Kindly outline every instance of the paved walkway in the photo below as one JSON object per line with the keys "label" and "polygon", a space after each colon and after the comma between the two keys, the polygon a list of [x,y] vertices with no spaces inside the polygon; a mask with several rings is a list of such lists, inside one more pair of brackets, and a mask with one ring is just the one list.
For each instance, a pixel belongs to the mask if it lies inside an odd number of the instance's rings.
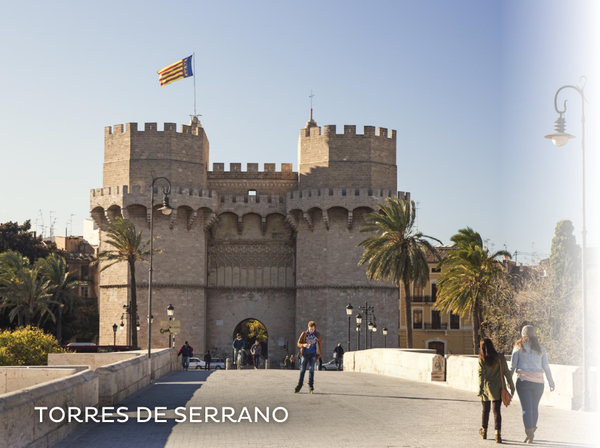
{"label": "paved walkway", "polygon": [[[309,395],[306,385],[300,394],[294,394],[293,389],[297,381],[297,371],[271,370],[206,372],[202,371],[174,372],[135,394],[122,403],[135,415],[137,407],[167,407],[167,423],[139,423],[133,416],[127,423],[89,423],[61,443],[59,447],[230,447],[353,447],[495,447],[493,440],[482,441],[478,435],[481,406],[474,394],[449,388],[443,385],[432,385],[370,374],[328,371],[316,372],[316,393]],[[599,413],[591,414],[541,407],[536,442],[537,447],[589,448],[598,445]],[[253,414],[256,406],[262,411],[280,406],[287,409],[290,418],[283,423],[270,422],[210,423],[176,423],[174,409],[179,406],[186,407],[197,406],[234,407],[237,418],[245,405]],[[525,446],[521,418],[521,410],[518,403],[503,409],[503,434],[505,445]],[[278,411],[277,418],[283,418],[283,413]],[[492,416],[489,427],[494,428]]]}

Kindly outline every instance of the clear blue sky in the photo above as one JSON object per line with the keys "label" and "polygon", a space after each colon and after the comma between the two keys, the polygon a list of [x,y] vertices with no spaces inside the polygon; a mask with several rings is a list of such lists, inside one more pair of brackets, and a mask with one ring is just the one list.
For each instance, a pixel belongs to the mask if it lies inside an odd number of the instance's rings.
{"label": "clear blue sky", "polygon": [[599,9],[593,1],[516,0],[512,1],[412,1],[196,2],[169,4],[162,2],[11,2],[5,5],[0,20],[1,89],[0,112],[1,191],[0,222],[36,220],[40,208],[48,225],[50,211],[56,211],[56,234],[64,234],[65,224],[74,213],[73,234],[81,234],[83,218],[89,215],[89,189],[102,187],[103,126],[129,122],[187,123],[193,110],[193,83],[191,78],[160,88],[156,71],[195,51],[199,114],[210,141],[211,162],[292,162],[297,170],[297,136],[309,117],[309,92],[314,89],[314,117],[319,124],[347,124],[380,126],[398,130],[398,190],[410,191],[420,208],[419,229],[446,242],[460,227],[471,226],[499,250],[506,244],[509,251],[548,253],[557,220],[572,219],[580,241],[581,217],[580,100],[575,92],[568,92],[567,131],[578,137],[559,149],[542,137],[552,132],[555,118],[553,100],[556,89],[565,84],[578,84],[580,75],[587,75],[588,245],[599,246],[597,213],[600,87],[597,22]]}

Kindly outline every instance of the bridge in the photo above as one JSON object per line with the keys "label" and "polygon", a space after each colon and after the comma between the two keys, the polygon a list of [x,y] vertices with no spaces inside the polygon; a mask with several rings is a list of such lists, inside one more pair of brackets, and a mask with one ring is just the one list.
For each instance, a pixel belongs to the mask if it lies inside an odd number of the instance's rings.
{"label": "bridge", "polygon": [[[298,371],[283,370],[173,371],[115,405],[125,407],[115,418],[129,416],[125,423],[86,423],[56,446],[61,447],[204,447],[445,447],[490,447],[493,441],[482,441],[477,433],[480,426],[481,405],[474,393],[453,388],[443,383],[426,383],[368,373],[321,371],[315,373],[315,393],[309,394],[306,386],[299,394],[292,393],[298,378]],[[588,448],[599,445],[596,430],[598,414],[564,410],[552,407],[541,407],[536,442],[539,447]],[[518,402],[502,410],[504,444],[521,445],[524,439],[520,406]],[[140,422],[147,419],[147,411],[140,412],[141,420],[137,418],[138,409],[158,409],[158,421]],[[212,417],[206,419],[205,408],[211,409]],[[489,432],[493,435],[493,416]],[[260,410],[255,422],[255,407]]]}

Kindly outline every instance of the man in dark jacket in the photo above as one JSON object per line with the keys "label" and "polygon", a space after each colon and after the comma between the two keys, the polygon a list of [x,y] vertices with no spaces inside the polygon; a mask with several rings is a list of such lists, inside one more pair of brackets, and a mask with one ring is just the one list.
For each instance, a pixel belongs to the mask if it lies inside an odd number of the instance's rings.
{"label": "man in dark jacket", "polygon": [[339,343],[334,350],[334,358],[337,369],[339,371],[342,366],[344,350],[341,344],[342,343]]}
{"label": "man in dark jacket", "polygon": [[190,356],[193,351],[192,347],[189,346],[188,341],[186,341],[184,345],[180,348],[178,355],[178,356],[182,355],[182,366],[185,371],[188,371],[189,365],[189,360]]}
{"label": "man in dark jacket", "polygon": [[321,358],[322,348],[322,341],[320,333],[316,332],[316,323],[313,321],[309,321],[307,330],[302,333],[298,340],[297,345],[300,349],[300,354],[301,358],[300,365],[300,372],[298,384],[295,389],[295,393],[300,392],[304,382],[305,373],[308,367],[309,373],[309,377],[308,381],[310,394],[312,394],[314,390],[314,367],[316,362]]}
{"label": "man in dark jacket", "polygon": [[232,347],[234,350],[234,364],[237,364],[237,369],[240,370],[243,362],[243,357],[245,346],[245,342],[240,333],[237,333],[236,338],[232,343]]}
{"label": "man in dark jacket", "polygon": [[209,349],[205,355],[204,354],[205,370],[210,370],[210,364],[212,359],[211,354]]}

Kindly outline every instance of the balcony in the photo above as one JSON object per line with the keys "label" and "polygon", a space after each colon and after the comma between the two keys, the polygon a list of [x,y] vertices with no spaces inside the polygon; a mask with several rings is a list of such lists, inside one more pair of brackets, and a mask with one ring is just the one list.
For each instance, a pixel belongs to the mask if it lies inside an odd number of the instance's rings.
{"label": "balcony", "polygon": [[435,300],[430,295],[427,295],[423,296],[412,296],[411,298],[411,302],[414,303],[435,303]]}
{"label": "balcony", "polygon": [[446,323],[425,323],[424,325],[424,329],[427,330],[447,330],[448,328],[448,324]]}

